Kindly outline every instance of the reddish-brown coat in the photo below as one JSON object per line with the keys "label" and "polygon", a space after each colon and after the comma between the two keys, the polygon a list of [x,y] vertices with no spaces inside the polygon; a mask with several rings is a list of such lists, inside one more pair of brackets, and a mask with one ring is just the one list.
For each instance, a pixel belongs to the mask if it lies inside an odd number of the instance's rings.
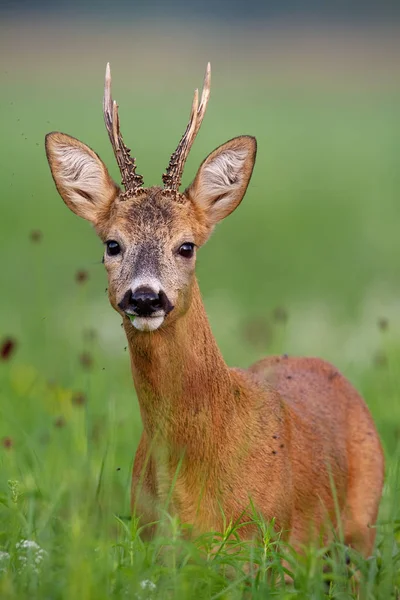
{"label": "reddish-brown coat", "polygon": [[[383,454],[377,433],[365,403],[348,381],[330,364],[315,358],[271,357],[258,362],[248,370],[228,369],[221,356],[211,332],[196,283],[194,283],[193,299],[189,311],[175,324],[173,332],[156,331],[150,337],[126,326],[131,356],[132,371],[144,425],[144,430],[134,464],[131,505],[149,521],[157,520],[158,510],[170,497],[170,510],[177,512],[183,521],[194,525],[196,531],[222,530],[224,519],[238,519],[249,506],[250,499],[266,519],[273,519],[292,545],[298,548],[322,533],[329,535],[330,523],[338,527],[332,484],[337,497],[345,540],[367,555],[372,549],[375,533],[374,529],[383,483]],[[254,533],[245,527],[240,533],[246,537]],[[148,461],[143,480],[142,472],[146,457]]]}

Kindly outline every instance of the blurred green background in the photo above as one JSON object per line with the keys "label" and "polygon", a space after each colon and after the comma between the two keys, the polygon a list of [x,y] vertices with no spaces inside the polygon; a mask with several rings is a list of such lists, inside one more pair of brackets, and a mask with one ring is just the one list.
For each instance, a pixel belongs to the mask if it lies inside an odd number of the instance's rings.
{"label": "blurred green background", "polygon": [[[1,114],[0,175],[0,246],[1,250],[0,341],[16,339],[15,353],[0,363],[1,400],[0,457],[3,471],[0,486],[7,494],[7,479],[17,479],[28,496],[39,488],[44,495],[69,493],[72,505],[97,488],[102,504],[117,513],[128,513],[130,467],[141,427],[120,320],[108,304],[101,244],[88,224],[70,213],[56,192],[45,157],[44,135],[56,129],[81,139],[99,153],[116,179],[120,180],[101,116],[105,62],[112,63],[113,94],[120,106],[121,128],[148,186],[158,183],[187,122],[194,87],[200,87],[207,60],[212,63],[212,91],[208,112],[185,169],[184,184],[189,183],[202,159],[218,145],[241,133],[258,137],[258,156],[253,178],[241,207],[220,226],[198,256],[198,277],[213,330],[228,364],[245,366],[266,354],[276,352],[321,356],[336,363],[364,394],[377,422],[388,456],[393,456],[400,434],[400,234],[399,172],[400,138],[399,29],[392,23],[355,23],[308,19],[220,20],[202,15],[182,20],[119,12],[97,19],[95,10],[82,15],[71,8],[68,13],[5,12],[0,24]],[[45,538],[53,505],[49,501],[35,522]]]}

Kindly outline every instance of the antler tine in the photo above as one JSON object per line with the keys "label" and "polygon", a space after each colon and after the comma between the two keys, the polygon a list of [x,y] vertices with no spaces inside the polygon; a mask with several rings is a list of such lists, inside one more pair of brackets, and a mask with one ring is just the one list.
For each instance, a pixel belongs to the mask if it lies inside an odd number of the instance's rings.
{"label": "antler tine", "polygon": [[211,75],[211,67],[210,62],[208,62],[204,78],[202,94],[200,105],[198,109],[198,113],[196,135],[200,127],[205,114],[210,95]]}
{"label": "antler tine", "polygon": [[106,127],[122,177],[122,183],[128,193],[132,194],[138,189],[143,186],[143,177],[136,173],[136,165],[135,158],[130,156],[130,149],[124,144],[119,124],[118,107],[117,102],[112,100],[111,89],[111,78],[110,65],[108,62],[106,68],[103,107],[104,118]]}
{"label": "antler tine", "polygon": [[184,167],[186,161],[190,150],[193,144],[199,130],[205,114],[210,94],[211,72],[211,66],[208,62],[205,74],[200,104],[198,104],[198,90],[195,91],[189,122],[176,150],[172,155],[166,173],[163,174],[164,189],[178,191],[180,186]]}

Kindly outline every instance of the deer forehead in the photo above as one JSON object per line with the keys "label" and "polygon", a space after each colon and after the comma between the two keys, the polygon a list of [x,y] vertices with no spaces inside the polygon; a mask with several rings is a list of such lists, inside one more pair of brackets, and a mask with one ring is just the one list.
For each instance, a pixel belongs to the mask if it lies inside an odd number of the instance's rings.
{"label": "deer forehead", "polygon": [[155,242],[164,243],[187,236],[200,237],[203,230],[201,222],[201,216],[188,198],[181,194],[169,194],[160,188],[146,188],[139,194],[130,198],[123,195],[114,202],[109,214],[105,215],[97,227],[100,237],[104,240],[120,236],[129,243],[142,245],[148,241],[153,247]]}

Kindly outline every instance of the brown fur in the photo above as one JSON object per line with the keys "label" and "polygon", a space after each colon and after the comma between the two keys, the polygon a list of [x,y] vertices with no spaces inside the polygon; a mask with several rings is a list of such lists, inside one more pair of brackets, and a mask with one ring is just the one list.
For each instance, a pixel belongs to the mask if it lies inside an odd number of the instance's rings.
{"label": "brown fur", "polygon": [[[223,513],[229,519],[237,520],[248,506],[250,497],[265,519],[275,518],[277,527],[283,530],[286,538],[297,548],[329,530],[329,523],[338,525],[331,483],[336,492],[345,541],[367,555],[372,551],[375,534],[374,524],[376,520],[383,482],[383,455],[375,428],[365,403],[350,383],[329,364],[319,359],[271,357],[257,363],[248,370],[228,369],[219,352],[209,327],[196,282],[191,306],[186,315],[176,323],[173,332],[156,331],[149,336],[133,334],[132,327],[125,327],[129,342],[134,383],[138,392],[144,429],[133,469],[132,502],[142,506],[148,521],[157,519],[157,504],[163,504],[168,496],[179,464],[182,459],[172,495],[171,508],[185,522],[193,524],[197,531],[220,530],[223,524]],[[150,457],[144,479],[140,484],[140,499],[135,497],[146,455]],[[153,451],[149,454],[150,440],[155,440]]]}
{"label": "brown fur", "polygon": [[[194,273],[195,258],[184,259],[176,253],[176,247],[188,240],[200,246],[207,240],[215,224],[238,206],[246,190],[255,160],[255,140],[245,136],[232,140],[212,153],[201,166],[193,183],[184,194],[174,194],[160,188],[143,189],[131,197],[120,196],[101,160],[87,146],[56,132],[47,137],[46,145],[49,161],[58,190],[70,208],[91,221],[102,240],[117,240],[123,250],[118,257],[105,256],[111,305],[121,313],[129,346],[133,378],[138,397],[144,429],[135,458],[132,485],[132,506],[145,522],[156,520],[165,505],[198,532],[222,529],[224,520],[245,519],[250,499],[266,520],[274,518],[277,527],[296,548],[322,535],[327,541],[331,523],[338,528],[338,516],[343,527],[345,541],[367,555],[372,551],[375,533],[374,528],[382,489],[384,464],[380,441],[365,403],[349,382],[328,363],[314,358],[270,357],[245,370],[227,368],[210,329]],[[159,328],[151,332],[137,330],[118,305],[138,271],[156,277],[174,306]],[[87,183],[88,175],[95,178],[95,187],[101,194],[80,193],[80,179]],[[69,144],[79,151],[79,170],[64,150]],[[243,537],[254,535],[251,526],[239,530]]]}

